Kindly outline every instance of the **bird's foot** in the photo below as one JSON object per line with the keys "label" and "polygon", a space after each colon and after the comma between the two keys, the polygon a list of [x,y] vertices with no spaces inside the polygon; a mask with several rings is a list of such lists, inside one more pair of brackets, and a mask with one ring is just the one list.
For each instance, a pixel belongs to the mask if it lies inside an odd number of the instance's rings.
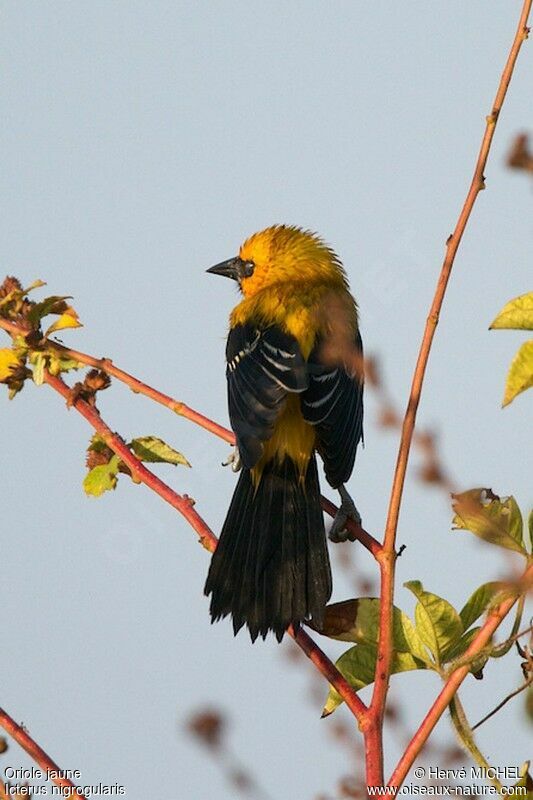
{"label": "bird's foot", "polygon": [[341,504],[334,518],[328,537],[333,543],[344,542],[352,538],[347,529],[347,525],[348,519],[352,519],[356,524],[361,525],[361,516],[353,500],[343,485],[339,486],[339,492],[341,499]]}
{"label": "bird's foot", "polygon": [[227,466],[231,465],[231,468],[234,473],[236,473],[242,469],[242,463],[239,451],[237,446],[235,446],[228,456],[226,461],[222,462],[222,466]]}

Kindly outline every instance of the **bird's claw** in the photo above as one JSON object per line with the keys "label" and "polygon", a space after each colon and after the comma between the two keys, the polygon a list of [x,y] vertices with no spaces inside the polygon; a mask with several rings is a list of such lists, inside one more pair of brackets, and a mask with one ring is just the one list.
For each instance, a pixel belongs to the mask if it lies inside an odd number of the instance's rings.
{"label": "bird's claw", "polygon": [[231,468],[234,473],[236,473],[241,470],[242,466],[242,462],[240,456],[239,449],[235,446],[228,456],[226,461],[222,462],[222,466],[227,466],[231,465]]}
{"label": "bird's claw", "polygon": [[361,525],[361,516],[353,500],[345,489],[341,487],[340,491],[342,502],[334,518],[333,523],[329,532],[328,537],[334,543],[344,542],[353,539],[347,528],[347,523],[350,518],[357,524]]}

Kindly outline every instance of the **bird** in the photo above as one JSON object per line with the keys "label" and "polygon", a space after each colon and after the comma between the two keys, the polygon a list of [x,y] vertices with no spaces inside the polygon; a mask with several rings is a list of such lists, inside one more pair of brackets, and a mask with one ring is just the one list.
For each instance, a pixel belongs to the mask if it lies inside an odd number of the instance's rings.
{"label": "bird", "polygon": [[251,235],[241,246],[238,255],[209,268],[206,272],[236,280],[242,297],[231,313],[226,350],[226,370],[229,417],[237,445],[226,463],[240,474],[218,543],[211,560],[204,591],[209,598],[212,623],[231,614],[235,636],[245,624],[253,641],[272,632],[280,642],[288,627],[308,622],[320,630],[333,587],[321,500],[316,455],[321,457],[327,482],[340,493],[341,503],[328,536],[333,541],[346,541],[348,517],[360,523],[360,515],[345,486],[353,470],[357,449],[363,438],[363,353],[356,302],[349,291],[346,273],[336,253],[315,233],[296,226],[277,224]]}

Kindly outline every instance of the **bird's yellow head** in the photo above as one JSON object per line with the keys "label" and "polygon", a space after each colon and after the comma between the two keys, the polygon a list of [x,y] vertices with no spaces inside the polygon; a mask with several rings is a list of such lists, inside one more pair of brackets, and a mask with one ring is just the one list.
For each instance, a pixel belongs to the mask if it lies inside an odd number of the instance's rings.
{"label": "bird's yellow head", "polygon": [[265,288],[289,281],[293,283],[303,282],[329,284],[333,287],[346,287],[345,273],[337,256],[316,234],[293,226],[276,225],[254,234],[241,245],[238,257],[226,261],[211,268],[208,272],[224,275],[237,280],[244,295],[250,297]]}

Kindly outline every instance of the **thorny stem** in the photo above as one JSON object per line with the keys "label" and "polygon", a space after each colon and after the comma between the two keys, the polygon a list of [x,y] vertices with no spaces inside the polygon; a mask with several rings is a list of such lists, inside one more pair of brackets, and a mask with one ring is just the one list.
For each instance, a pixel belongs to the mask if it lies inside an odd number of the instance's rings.
{"label": "thorny stem", "polygon": [[[58,787],[68,789],[67,796],[80,799],[85,800],[85,795],[77,791],[75,785],[68,779],[61,776],[61,769],[33,739],[23,727],[17,723],[13,719],[7,712],[0,708],[0,725],[33,759],[46,773],[51,775],[50,780],[52,780]],[[7,798],[6,788],[2,781],[2,788]]]}
{"label": "thorny stem", "polygon": [[[490,115],[486,119],[486,125],[470,187],[453,233],[447,241],[446,252],[426,324],[413,377],[410,395],[404,419],[392,487],[383,545],[383,551],[380,555],[381,591],[380,625],[374,689],[369,711],[370,725],[365,734],[375,752],[367,765],[367,784],[372,786],[383,785],[383,719],[389,684],[393,651],[392,634],[392,618],[395,565],[395,544],[404,484],[422,386],[432,344],[450,275],[458,248],[478,194],[485,187],[484,172],[496,126],[521,46],[529,32],[526,25],[533,0],[524,0],[516,33],[501,78]],[[454,675],[457,682],[454,691],[458,688],[467,671],[458,670]],[[414,737],[418,742],[421,732],[421,728]]]}
{"label": "thorny stem", "polygon": [[[148,469],[144,465],[130,450],[118,434],[112,432],[96,410],[80,398],[75,398],[71,404],[104,439],[109,448],[119,456],[138,480],[146,485],[182,514],[199,535],[202,544],[210,553],[215,550],[218,540],[207,524],[194,509],[192,500],[175,492]],[[333,663],[307,633],[300,628],[288,632],[321,673],[335,688],[358,719],[363,717],[367,708]],[[47,384],[66,399],[72,400],[71,390],[61,378],[53,376],[45,370],[44,379]]]}

